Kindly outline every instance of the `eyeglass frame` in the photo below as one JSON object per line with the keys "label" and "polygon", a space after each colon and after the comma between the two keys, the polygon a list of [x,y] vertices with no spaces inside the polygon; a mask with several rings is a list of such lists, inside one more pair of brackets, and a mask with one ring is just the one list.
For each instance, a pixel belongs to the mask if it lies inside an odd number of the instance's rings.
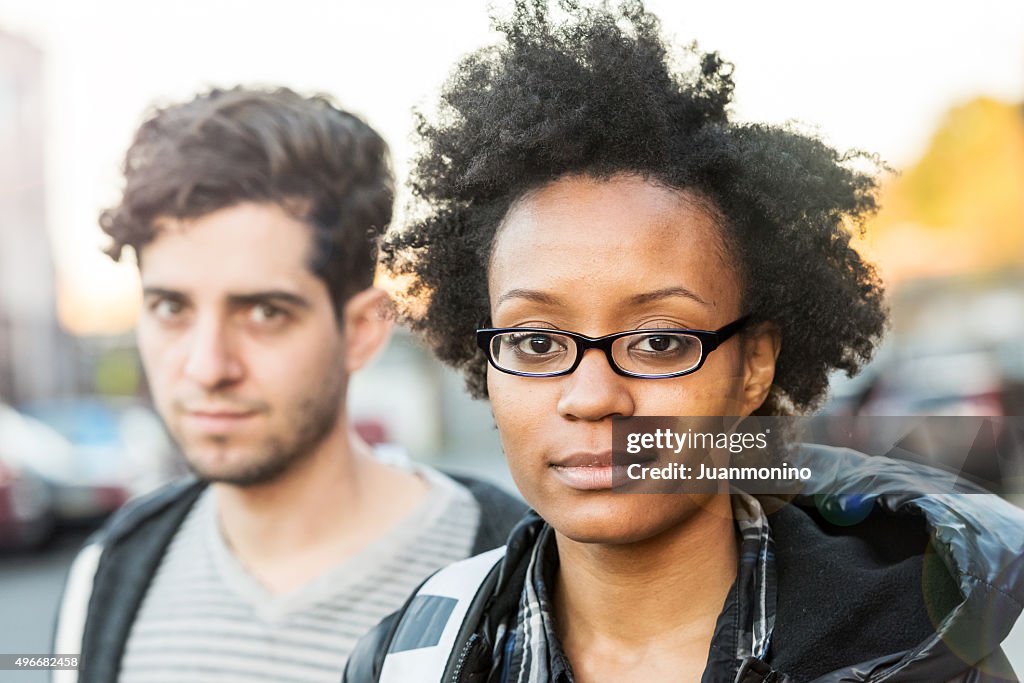
{"label": "eyeglass frame", "polygon": [[[551,328],[525,327],[499,328],[483,328],[476,330],[477,345],[484,352],[489,364],[497,370],[510,375],[534,378],[558,377],[571,374],[578,368],[586,351],[593,349],[603,350],[611,370],[621,376],[643,379],[666,379],[689,375],[701,369],[710,354],[739,331],[749,322],[752,315],[748,314],[714,331],[679,328],[657,328],[628,330],[597,337],[590,337],[579,333]],[[634,373],[619,367],[612,355],[612,345],[618,339],[626,336],[657,334],[686,334],[697,338],[701,345],[701,356],[698,362],[690,369],[668,374],[652,374]],[[492,339],[500,334],[532,332],[559,335],[573,339],[576,345],[576,358],[568,369],[550,373],[533,373],[511,370],[497,366],[491,347]]]}

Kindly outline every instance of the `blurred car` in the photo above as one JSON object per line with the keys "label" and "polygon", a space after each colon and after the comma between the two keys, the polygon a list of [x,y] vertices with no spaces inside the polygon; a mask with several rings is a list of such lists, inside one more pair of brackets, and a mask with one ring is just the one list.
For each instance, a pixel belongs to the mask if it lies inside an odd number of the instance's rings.
{"label": "blurred car", "polygon": [[1024,348],[1017,341],[1001,344],[972,345],[960,344],[937,346],[937,342],[913,345],[889,339],[880,348],[872,362],[853,378],[848,378],[840,371],[830,376],[828,400],[819,413],[826,415],[933,416],[997,416],[1018,414],[1015,388],[1024,382]]}
{"label": "blurred car", "polygon": [[879,376],[868,401],[861,407],[861,414],[894,415],[997,416],[1006,414],[1002,398],[1002,375],[996,352],[988,349],[969,349],[946,353],[924,354],[908,354]]}
{"label": "blurred car", "polygon": [[[830,380],[830,397],[819,414],[827,416],[868,417],[861,423],[870,433],[864,439],[870,452],[898,443],[903,454],[958,471],[991,489],[1005,494],[1024,491],[1024,447],[1020,435],[1020,416],[1024,416],[1024,290],[1024,272],[1003,272],[922,280],[905,283],[891,295],[893,328],[871,363],[853,380],[836,373]],[[923,419],[871,419],[886,416]]]}
{"label": "blurred car", "polygon": [[53,531],[54,521],[51,491],[45,480],[24,464],[26,452],[49,440],[50,446],[61,441],[56,435],[42,436],[42,443],[37,438],[42,434],[27,424],[21,415],[5,405],[0,404],[0,548],[6,549],[35,547],[46,541]]}
{"label": "blurred car", "polygon": [[919,348],[907,348],[870,367],[856,383],[837,376],[833,380],[833,393],[820,414],[835,417],[866,417],[861,426],[867,432],[857,435],[859,442],[844,444],[871,453],[884,453],[895,444],[901,457],[947,468],[993,491],[1008,493],[1021,485],[1021,450],[1014,435],[1024,391],[1005,359],[1007,352],[1001,347],[976,347],[934,352]]}
{"label": "blurred car", "polygon": [[40,545],[49,539],[54,527],[54,520],[49,489],[44,481],[30,470],[21,466],[13,460],[0,453],[0,549],[32,548]]}
{"label": "blurred car", "polygon": [[79,398],[30,404],[22,407],[27,419],[37,421],[58,434],[70,445],[66,453],[49,452],[31,463],[33,469],[49,483],[53,492],[55,514],[60,521],[89,521],[109,514],[131,497],[145,493],[168,481],[180,471],[177,453],[156,415],[143,405],[131,400],[115,401],[93,398]]}

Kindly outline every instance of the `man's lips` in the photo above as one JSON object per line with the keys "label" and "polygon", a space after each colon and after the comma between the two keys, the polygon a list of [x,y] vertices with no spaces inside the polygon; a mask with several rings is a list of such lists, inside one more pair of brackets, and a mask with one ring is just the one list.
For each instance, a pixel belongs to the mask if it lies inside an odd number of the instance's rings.
{"label": "man's lips", "polygon": [[182,412],[186,420],[201,431],[208,432],[227,432],[236,429],[244,423],[259,414],[257,410],[240,409],[204,408],[187,408]]}

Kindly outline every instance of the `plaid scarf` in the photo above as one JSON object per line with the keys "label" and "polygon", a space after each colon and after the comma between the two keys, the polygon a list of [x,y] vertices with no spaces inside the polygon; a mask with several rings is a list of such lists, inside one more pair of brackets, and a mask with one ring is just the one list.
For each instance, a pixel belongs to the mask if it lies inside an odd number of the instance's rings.
{"label": "plaid scarf", "polygon": [[[741,662],[749,657],[765,660],[775,620],[776,590],[773,543],[767,518],[759,502],[748,494],[735,491],[731,497],[735,524],[740,535],[739,564],[736,579],[717,622],[702,683],[730,683],[734,680]],[[555,560],[554,532],[546,525],[538,536],[531,554],[514,631],[504,645],[502,683],[573,683],[572,668],[561,647],[554,629],[549,591],[545,578],[545,564]]]}

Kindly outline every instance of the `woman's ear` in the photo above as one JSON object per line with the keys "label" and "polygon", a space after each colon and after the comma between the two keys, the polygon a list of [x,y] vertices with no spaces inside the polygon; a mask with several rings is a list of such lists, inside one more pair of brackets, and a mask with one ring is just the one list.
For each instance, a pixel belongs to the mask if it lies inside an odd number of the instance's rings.
{"label": "woman's ear", "polygon": [[762,322],[744,331],[742,338],[744,362],[744,385],[742,391],[743,414],[748,415],[757,410],[766,399],[774,380],[777,359],[781,350],[782,339],[778,326],[770,322]]}
{"label": "woman's ear", "polygon": [[345,348],[345,369],[350,374],[366,366],[379,351],[383,349],[390,337],[394,319],[392,301],[386,292],[380,288],[371,287],[352,296],[344,306],[343,317]]}

